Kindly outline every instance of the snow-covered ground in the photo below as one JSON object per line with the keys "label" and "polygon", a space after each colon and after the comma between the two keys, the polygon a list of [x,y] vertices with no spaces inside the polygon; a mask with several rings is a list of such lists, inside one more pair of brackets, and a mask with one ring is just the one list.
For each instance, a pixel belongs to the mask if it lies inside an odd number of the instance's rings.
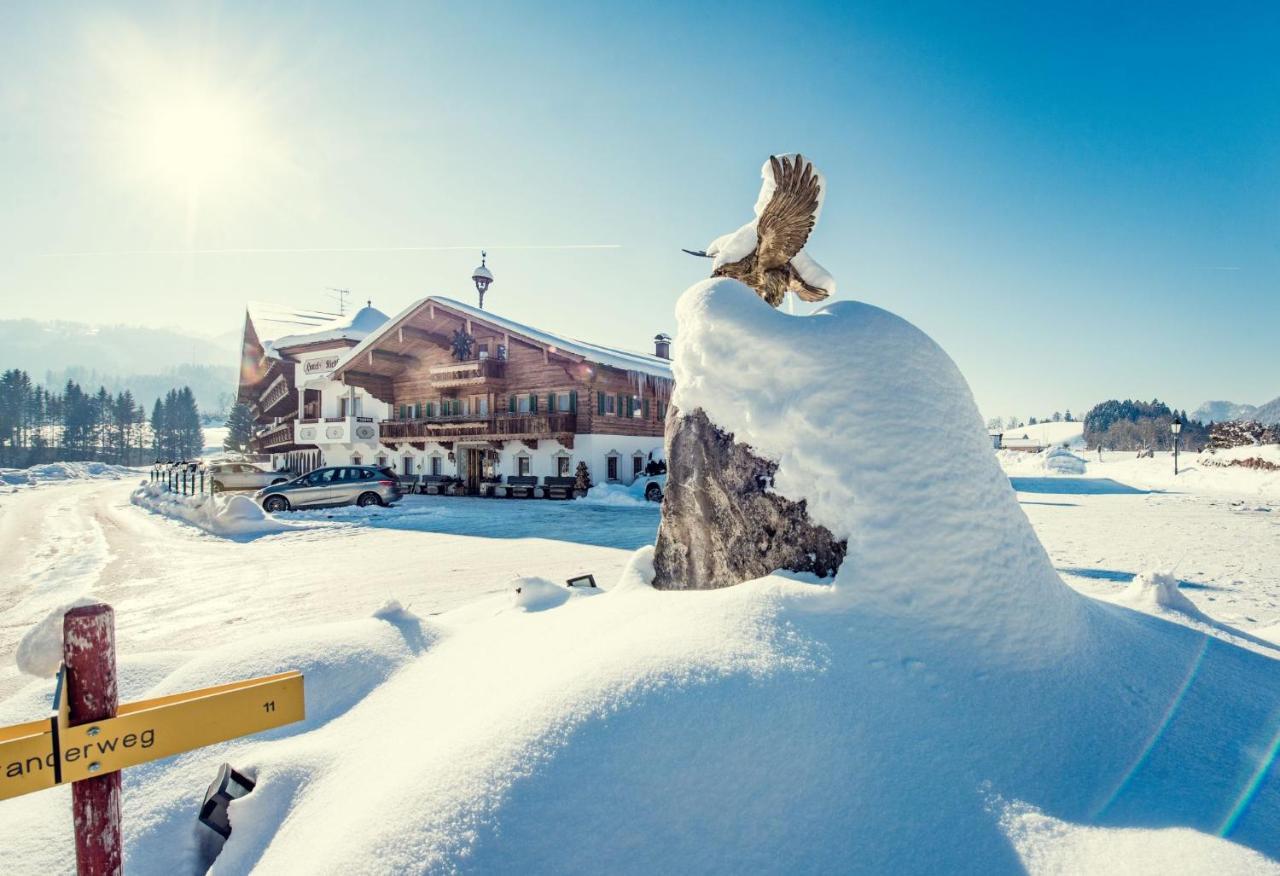
{"label": "snow-covered ground", "polygon": [[[999,467],[962,378],[936,344],[889,313],[845,301],[801,320],[767,309],[745,288],[725,281],[699,285],[681,303],[679,393],[780,461],[777,483],[850,541],[850,557],[832,584],[779,574],[722,591],[663,593],[648,587],[657,506],[412,497],[397,507],[296,513],[287,531],[229,539],[130,502],[133,482],[74,483],[0,497],[0,725],[45,715],[51,683],[19,675],[10,654],[51,609],[90,594],[116,606],[125,700],[293,668],[307,676],[306,722],[127,770],[124,812],[129,873],[198,872],[205,865],[193,825],[200,795],[223,760],[257,775],[258,788],[231,807],[234,831],[213,872],[1035,872],[1280,872],[1280,778],[1270,772],[1280,744],[1280,664],[1269,628],[1280,620],[1280,517],[1269,472],[1193,465],[1175,480],[1169,458],[1082,460],[1069,476],[1037,459],[1001,457],[1017,493]],[[68,788],[0,802],[0,873],[67,873],[71,862]],[[559,582],[589,571],[607,592],[588,596],[559,589]],[[915,428],[922,409],[938,431]]]}
{"label": "snow-covered ground", "polygon": [[132,478],[138,476],[138,470],[99,462],[55,462],[20,469],[10,468],[0,468],[0,493],[11,492],[21,489],[71,480],[75,481]]}

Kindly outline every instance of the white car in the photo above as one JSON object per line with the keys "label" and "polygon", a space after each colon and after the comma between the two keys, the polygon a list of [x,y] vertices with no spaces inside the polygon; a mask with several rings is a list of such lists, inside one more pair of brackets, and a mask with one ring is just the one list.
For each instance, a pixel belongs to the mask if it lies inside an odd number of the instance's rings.
{"label": "white car", "polygon": [[291,477],[289,472],[268,471],[248,463],[232,462],[210,464],[207,470],[207,475],[211,480],[213,493],[228,490],[257,490],[265,487],[287,482]]}
{"label": "white car", "polygon": [[654,502],[661,502],[666,489],[667,479],[667,473],[651,475],[643,475],[637,478],[636,484],[641,486],[633,485],[633,490],[643,495],[646,500]]}

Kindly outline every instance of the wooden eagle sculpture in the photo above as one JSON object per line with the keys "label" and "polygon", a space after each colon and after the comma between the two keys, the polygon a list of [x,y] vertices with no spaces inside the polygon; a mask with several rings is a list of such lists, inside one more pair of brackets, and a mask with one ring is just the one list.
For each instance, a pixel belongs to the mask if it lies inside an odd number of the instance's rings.
{"label": "wooden eagle sculpture", "polygon": [[756,206],[757,217],[736,231],[716,239],[704,251],[683,250],[692,255],[715,259],[712,277],[727,277],[739,280],[753,289],[772,307],[779,307],[789,290],[806,302],[822,301],[834,290],[834,280],[803,251],[821,207],[823,180],[810,162],[798,154],[791,156],[771,156],[763,169],[764,186]]}

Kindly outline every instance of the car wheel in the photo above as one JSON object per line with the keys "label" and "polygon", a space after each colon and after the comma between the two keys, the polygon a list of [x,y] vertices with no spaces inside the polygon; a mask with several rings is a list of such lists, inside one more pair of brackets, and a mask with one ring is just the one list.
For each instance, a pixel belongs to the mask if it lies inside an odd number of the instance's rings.
{"label": "car wheel", "polygon": [[375,493],[370,492],[362,494],[358,499],[356,504],[360,507],[367,507],[381,504],[381,498]]}
{"label": "car wheel", "polygon": [[216,493],[222,492],[224,488],[222,484],[216,480],[211,483],[211,492]]}
{"label": "car wheel", "polygon": [[273,486],[286,483],[286,479],[282,478],[278,478],[271,481],[270,485]]}
{"label": "car wheel", "polygon": [[276,495],[271,495],[265,500],[263,506],[266,511],[270,513],[278,513],[289,510],[289,501],[282,496]]}
{"label": "car wheel", "polygon": [[661,488],[658,484],[650,484],[646,487],[645,494],[645,498],[649,501],[654,502],[658,502],[662,501],[663,495]]}

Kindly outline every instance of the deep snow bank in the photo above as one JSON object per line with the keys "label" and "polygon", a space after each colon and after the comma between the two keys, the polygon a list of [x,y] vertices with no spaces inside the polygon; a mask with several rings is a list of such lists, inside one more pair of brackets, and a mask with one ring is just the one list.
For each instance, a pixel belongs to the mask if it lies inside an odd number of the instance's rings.
{"label": "deep snow bank", "polygon": [[775,488],[786,497],[806,500],[812,518],[849,542],[849,552],[835,587],[842,606],[912,616],[928,624],[960,627],[1000,648],[1022,647],[1029,659],[1044,659],[1079,633],[1081,600],[1063,585],[1018,505],[1010,483],[995,459],[984,426],[965,381],[946,353],[914,326],[879,308],[856,302],[834,302],[808,317],[795,317],[768,307],[748,288],[735,280],[712,279],[693,286],[678,302],[673,404],[680,410],[705,409],[713,421],[778,464]]}
{"label": "deep snow bank", "polygon": [[7,468],[0,468],[0,487],[21,488],[56,482],[80,480],[117,479],[136,476],[138,472],[127,467],[98,462],[58,462],[39,465],[21,469]]}
{"label": "deep snow bank", "polygon": [[256,536],[293,529],[305,528],[306,524],[283,521],[268,514],[248,496],[223,494],[186,496],[166,490],[159,484],[143,483],[131,496],[132,503],[157,513],[189,523],[217,536],[232,538]]}

